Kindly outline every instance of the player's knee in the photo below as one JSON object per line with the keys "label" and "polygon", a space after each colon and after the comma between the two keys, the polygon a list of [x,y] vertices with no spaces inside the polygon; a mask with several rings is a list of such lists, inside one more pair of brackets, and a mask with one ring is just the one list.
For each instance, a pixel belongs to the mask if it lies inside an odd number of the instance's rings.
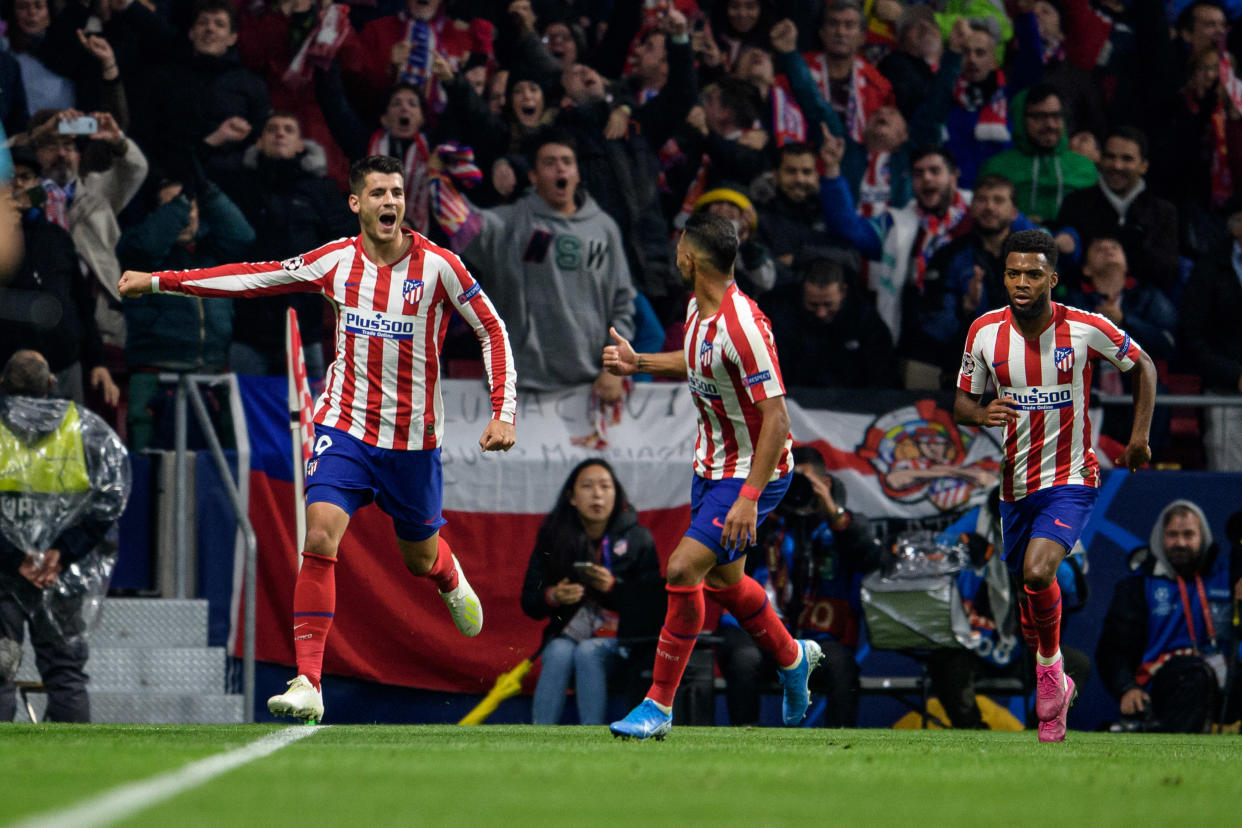
{"label": "player's knee", "polygon": [[1027,588],[1033,591],[1038,591],[1048,588],[1055,581],[1056,567],[1038,563],[1028,565],[1024,574],[1024,583]]}
{"label": "player's knee", "polygon": [[703,576],[693,564],[682,560],[670,559],[666,579],[669,584],[677,586],[691,586],[699,582]]}
{"label": "player's knee", "polygon": [[338,540],[327,530],[317,527],[312,527],[307,530],[305,542],[305,552],[324,557],[336,557],[338,548]]}

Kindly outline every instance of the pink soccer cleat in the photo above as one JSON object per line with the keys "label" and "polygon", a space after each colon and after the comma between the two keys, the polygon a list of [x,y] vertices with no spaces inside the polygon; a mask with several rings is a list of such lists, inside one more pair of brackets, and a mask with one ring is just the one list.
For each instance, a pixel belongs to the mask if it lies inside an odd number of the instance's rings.
{"label": "pink soccer cleat", "polygon": [[1058,713],[1053,719],[1046,721],[1041,721],[1038,727],[1038,742],[1063,742],[1065,738],[1067,729],[1067,718],[1068,710],[1076,698],[1077,692],[1073,679],[1065,675],[1065,680],[1067,685],[1064,697],[1064,702]]}
{"label": "pink soccer cleat", "polygon": [[1036,663],[1036,692],[1035,711],[1037,719],[1041,722],[1050,722],[1061,713],[1066,706],[1065,700],[1068,695],[1067,678],[1064,672],[1064,660],[1062,656],[1054,665],[1046,666]]}

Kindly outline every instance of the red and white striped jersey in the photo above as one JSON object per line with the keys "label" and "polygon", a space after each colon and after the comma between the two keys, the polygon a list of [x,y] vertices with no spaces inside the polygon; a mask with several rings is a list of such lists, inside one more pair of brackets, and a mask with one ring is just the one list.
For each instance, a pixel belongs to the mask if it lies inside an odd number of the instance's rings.
{"label": "red and white striped jersey", "polygon": [[[700,416],[693,469],[696,475],[711,480],[747,478],[763,421],[756,403],[785,393],[769,321],[756,304],[732,283],[725,292],[720,309],[712,316],[701,319],[695,298],[689,302],[684,339],[684,354],[687,362],[689,385]],[[791,438],[787,435],[772,479],[776,479],[792,469]]]}
{"label": "red and white striped jersey", "polygon": [[971,394],[983,394],[990,375],[1000,395],[1012,396],[1020,413],[1016,421],[1005,425],[1001,498],[1010,503],[1038,490],[1065,484],[1099,486],[1099,467],[1091,443],[1091,428],[1088,411],[1093,359],[1104,357],[1123,371],[1130,371],[1139,355],[1141,347],[1105,317],[1052,302],[1053,320],[1038,338],[1026,339],[1017,327],[1008,306],[977,318],[969,330],[957,388]]}
{"label": "red and white striped jersey", "polygon": [[495,418],[513,424],[516,415],[515,368],[505,326],[487,297],[456,255],[407,230],[412,242],[408,254],[392,266],[378,266],[365,255],[360,237],[341,239],[281,262],[244,263],[187,271],[167,271],[154,274],[153,289],[159,292],[174,292],[200,296],[249,297],[295,292],[320,292],[334,304],[337,315],[335,330],[336,358],[328,370],[324,390],[316,404],[314,422],[345,431],[374,447],[403,450],[430,449],[440,446],[444,415],[439,383],[439,353],[454,307],[472,327],[481,342]]}

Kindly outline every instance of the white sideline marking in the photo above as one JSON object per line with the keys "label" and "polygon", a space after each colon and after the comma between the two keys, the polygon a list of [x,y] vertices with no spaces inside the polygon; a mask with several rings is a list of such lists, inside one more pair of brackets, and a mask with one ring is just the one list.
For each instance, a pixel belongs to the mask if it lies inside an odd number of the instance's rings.
{"label": "white sideline marking", "polygon": [[79,828],[109,825],[201,785],[218,776],[250,762],[264,757],[296,741],[314,734],[323,726],[290,726],[232,751],[208,757],[173,771],[107,791],[69,808],[36,815],[14,824],[12,828]]}

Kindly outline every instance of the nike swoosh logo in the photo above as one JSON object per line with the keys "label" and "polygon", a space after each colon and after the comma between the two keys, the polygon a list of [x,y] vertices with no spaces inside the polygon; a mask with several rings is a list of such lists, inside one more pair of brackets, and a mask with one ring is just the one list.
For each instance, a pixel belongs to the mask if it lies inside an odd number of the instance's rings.
{"label": "nike swoosh logo", "polygon": [[298,629],[307,625],[307,623],[303,623],[294,626],[293,629],[295,631]]}
{"label": "nike swoosh logo", "polygon": [[1054,524],[1059,527],[1068,529],[1072,529],[1073,527],[1061,522],[1058,518],[1054,518]]}
{"label": "nike swoosh logo", "polygon": [[995,361],[991,363],[992,367],[999,367],[1004,364],[1008,362],[1008,359],[1004,359],[1006,360]]}
{"label": "nike swoosh logo", "polygon": [[359,286],[361,283],[359,280],[354,282],[348,282],[344,283],[344,287],[351,288]]}
{"label": "nike swoosh logo", "polygon": [[712,524],[719,528],[725,528],[723,524],[718,517],[712,519]]}

